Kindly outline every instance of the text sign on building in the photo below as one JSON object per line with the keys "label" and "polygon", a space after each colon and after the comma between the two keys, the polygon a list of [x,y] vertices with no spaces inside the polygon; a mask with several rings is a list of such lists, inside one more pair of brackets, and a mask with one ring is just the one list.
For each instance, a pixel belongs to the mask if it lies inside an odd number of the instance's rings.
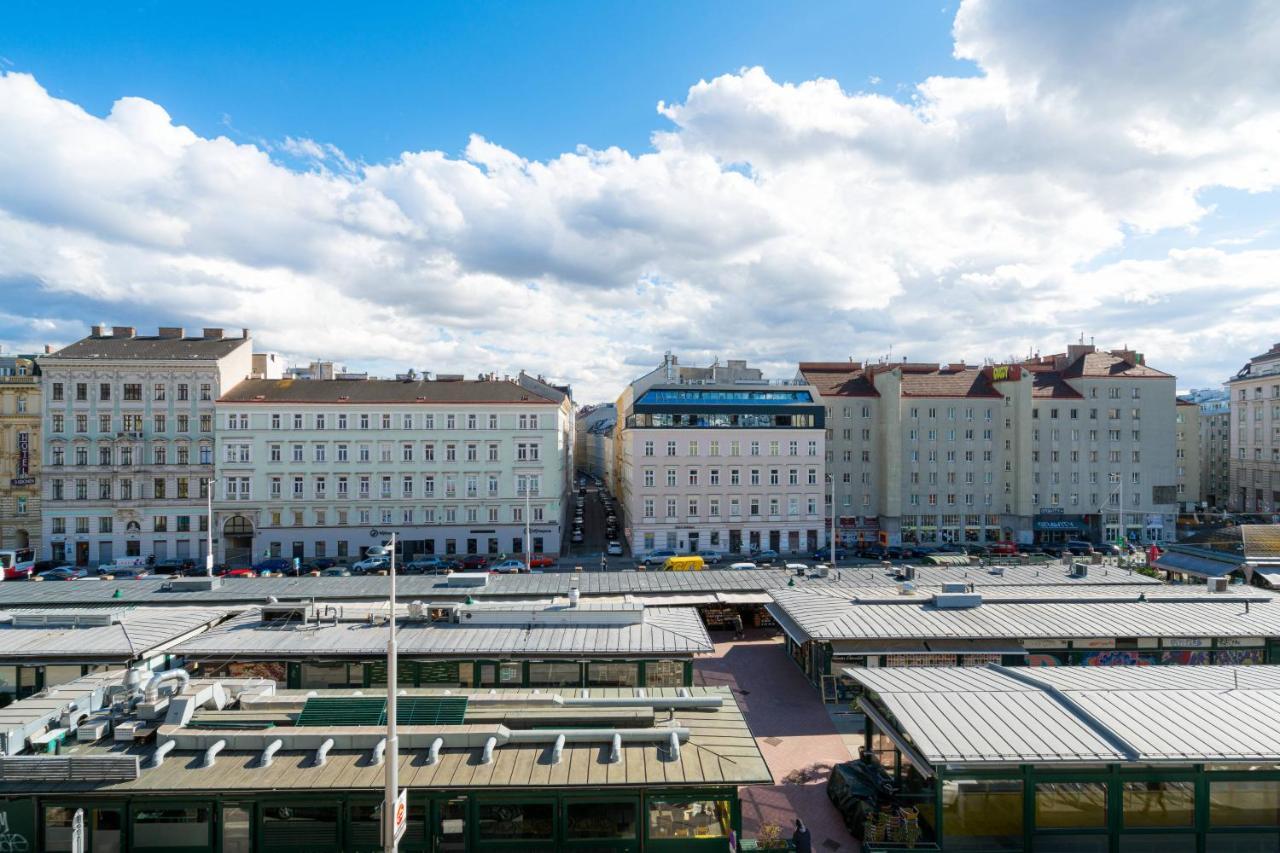
{"label": "text sign on building", "polygon": [[30,461],[29,432],[19,432],[17,435],[18,458],[16,472],[20,478],[30,473],[29,465]]}
{"label": "text sign on building", "polygon": [[1021,375],[1021,366],[1017,365],[995,365],[990,368],[991,374],[991,379],[994,382],[1007,381],[1016,381],[1020,379]]}

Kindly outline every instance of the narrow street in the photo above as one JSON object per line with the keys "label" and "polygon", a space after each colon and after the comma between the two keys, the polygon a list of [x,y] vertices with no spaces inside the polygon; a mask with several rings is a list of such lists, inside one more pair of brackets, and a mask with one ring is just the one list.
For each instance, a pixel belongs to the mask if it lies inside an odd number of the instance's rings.
{"label": "narrow street", "polygon": [[826,780],[832,766],[851,759],[861,737],[841,735],[818,694],[787,655],[780,639],[749,630],[744,641],[730,641],[724,632],[714,632],[716,655],[695,662],[695,680],[697,684],[729,686],[734,692],[774,778],[774,785],[746,787],[741,790],[744,837],[755,837],[765,823],[776,823],[789,840],[798,816],[811,829],[814,851],[856,851],[860,845],[848,833],[826,794]]}

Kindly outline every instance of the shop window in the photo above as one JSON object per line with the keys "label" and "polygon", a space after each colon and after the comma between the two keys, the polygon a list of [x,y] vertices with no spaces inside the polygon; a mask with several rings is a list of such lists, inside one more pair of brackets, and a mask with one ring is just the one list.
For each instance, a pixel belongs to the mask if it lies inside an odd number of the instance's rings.
{"label": "shop window", "polygon": [[363,685],[363,666],[359,664],[350,665],[346,663],[304,663],[300,664],[300,679],[298,685],[300,689],[358,687]]}
{"label": "shop window", "polygon": [[1107,828],[1107,790],[1105,784],[1089,782],[1052,782],[1037,784],[1035,788],[1035,824],[1037,829],[1066,829]]}
{"label": "shop window", "polygon": [[211,810],[205,806],[145,808],[134,811],[132,819],[132,846],[139,849],[154,848],[169,850],[187,848],[207,848],[210,843],[210,822]]}
{"label": "shop window", "polygon": [[1217,828],[1243,826],[1280,827],[1280,780],[1211,780],[1209,784],[1209,804],[1210,826]]}
{"label": "shop window", "polygon": [[82,673],[82,666],[78,665],[49,665],[44,668],[44,687],[51,687],[65,684],[81,677]]}
{"label": "shop window", "polygon": [[631,662],[612,663],[600,662],[590,662],[588,666],[588,685],[603,687],[632,687],[639,686],[639,669],[638,664]]}
{"label": "shop window", "polygon": [[1191,826],[1194,818],[1194,783],[1190,781],[1145,781],[1141,782],[1124,782],[1123,787],[1123,818],[1125,828],[1168,827]]}
{"label": "shop window", "polygon": [[684,686],[684,662],[675,660],[648,661],[645,666],[645,682],[647,687],[675,687]]}
{"label": "shop window", "polygon": [[221,816],[222,853],[252,853],[252,813],[249,805],[233,805],[229,804],[223,806]]}
{"label": "shop window", "polygon": [[570,802],[565,804],[565,831],[567,839],[632,839],[636,837],[637,821],[637,808],[634,802]]}
{"label": "shop window", "polygon": [[265,849],[313,849],[338,846],[338,822],[339,814],[337,806],[311,805],[271,805],[261,808],[262,824],[260,838]]}
{"label": "shop window", "polygon": [[1233,833],[1209,833],[1206,838],[1205,853],[1280,853],[1280,838],[1275,832],[1261,833]]}
{"label": "shop window", "polygon": [[581,685],[581,668],[577,662],[534,662],[529,664],[529,685],[533,687],[576,687]]}
{"label": "shop window", "polygon": [[[1119,839],[1119,853],[1197,853],[1196,836],[1192,834],[1146,833],[1122,834]],[[1225,848],[1235,853],[1240,853],[1241,848]],[[1252,852],[1253,848],[1244,848]]]}
{"label": "shop window", "polygon": [[1019,780],[948,780],[943,782],[942,801],[942,830],[944,834],[943,848],[949,851],[1015,851],[1023,849],[1023,786]]}
{"label": "shop window", "polygon": [[71,850],[72,826],[76,809],[71,807],[53,806],[45,806],[44,811],[44,842],[43,849],[52,853],[58,853]]}
{"label": "shop window", "polygon": [[730,803],[724,800],[679,801],[675,800],[651,800],[648,806],[648,838],[656,839],[726,838],[730,831]]}
{"label": "shop window", "polygon": [[554,803],[526,803],[504,802],[500,803],[479,803],[476,808],[477,829],[480,840],[551,840],[554,836]]}

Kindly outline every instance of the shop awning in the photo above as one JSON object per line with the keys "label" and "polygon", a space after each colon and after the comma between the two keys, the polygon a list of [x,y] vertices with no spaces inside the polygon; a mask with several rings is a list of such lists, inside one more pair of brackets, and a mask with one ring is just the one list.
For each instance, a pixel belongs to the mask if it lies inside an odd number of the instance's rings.
{"label": "shop awning", "polygon": [[929,640],[924,643],[930,653],[943,654],[979,654],[1026,655],[1026,649],[1016,641],[1004,639],[947,639],[943,640]]}
{"label": "shop awning", "polygon": [[904,640],[899,641],[885,640],[834,640],[830,643],[834,657],[859,656],[871,654],[921,654],[929,652],[924,641],[916,641]]}
{"label": "shop awning", "polygon": [[1223,577],[1240,568],[1240,562],[1234,558],[1225,560],[1170,550],[1158,558],[1154,566],[1161,570],[1207,578]]}

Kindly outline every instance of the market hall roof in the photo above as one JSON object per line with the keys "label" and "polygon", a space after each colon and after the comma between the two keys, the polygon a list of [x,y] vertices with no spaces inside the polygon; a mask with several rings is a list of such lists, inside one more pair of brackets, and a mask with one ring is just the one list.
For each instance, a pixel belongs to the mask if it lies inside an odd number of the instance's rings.
{"label": "market hall roof", "polygon": [[1267,723],[1280,715],[1280,668],[1263,666],[1098,667],[1012,668],[991,665],[981,668],[847,668],[843,672],[873,694],[862,703],[879,726],[887,725],[891,737],[900,738],[931,765],[975,768],[1024,764],[1168,763],[1182,765],[1235,762],[1275,764],[1280,761],[1280,741]]}
{"label": "market hall roof", "polygon": [[[122,662],[147,657],[170,647],[177,642],[226,618],[231,612],[224,608],[153,608],[118,607],[86,609],[10,609],[0,614],[0,662],[13,663],[99,661]],[[71,584],[47,584],[62,587]]]}
{"label": "market hall roof", "polygon": [[253,404],[346,404],[354,405],[455,403],[460,404],[556,404],[560,402],[513,381],[493,379],[466,380],[460,379],[406,380],[355,379],[311,380],[275,379],[253,379],[240,382],[220,397],[218,403]]}
{"label": "market hall roof", "polygon": [[937,594],[930,600],[909,599],[899,604],[887,600],[863,601],[800,590],[782,589],[771,592],[776,602],[766,607],[783,628],[796,642],[860,640],[1003,639],[1031,641],[1038,639],[1280,637],[1280,603],[1261,590],[1214,594],[1186,600],[1166,600],[1140,593],[1126,600],[1082,600],[1067,590],[1046,590],[1039,598],[1014,601],[982,600],[981,591],[969,597],[979,603],[948,602],[946,593]]}
{"label": "market hall roof", "polygon": [[[641,603],[662,603],[674,596],[697,597],[712,603],[722,594],[766,595],[768,591],[794,584],[799,588],[838,589],[887,588],[899,581],[901,569],[868,564],[829,572],[825,578],[778,569],[734,570],[706,570],[699,572],[556,572],[506,575],[488,574],[479,585],[458,585],[447,576],[407,575],[396,578],[401,600],[521,599],[567,596],[571,588],[578,588],[582,597],[634,595],[638,598],[660,599]],[[184,588],[165,577],[61,583],[0,583],[0,609],[18,607],[112,607],[133,604],[156,606],[182,606],[249,605],[266,603],[271,599],[313,599],[319,601],[386,601],[390,589],[386,576],[308,577],[223,578],[203,589]],[[1076,589],[1135,585],[1162,587],[1160,581],[1129,570],[1095,567],[1084,576],[1073,575],[1061,564],[977,567],[915,566],[915,585],[920,589],[951,581],[974,582],[985,586],[1062,586]],[[683,599],[679,603],[703,603]]]}
{"label": "market hall roof", "polygon": [[[457,621],[439,621],[398,614],[397,640],[402,657],[510,656],[527,657],[673,656],[684,657],[713,651],[713,645],[697,612],[691,608],[648,608],[638,605],[454,605]],[[310,618],[272,618],[269,610],[253,610],[177,646],[175,651],[190,658],[229,657],[240,659],[361,659],[385,655],[387,631],[384,608],[330,606],[315,608]]]}

